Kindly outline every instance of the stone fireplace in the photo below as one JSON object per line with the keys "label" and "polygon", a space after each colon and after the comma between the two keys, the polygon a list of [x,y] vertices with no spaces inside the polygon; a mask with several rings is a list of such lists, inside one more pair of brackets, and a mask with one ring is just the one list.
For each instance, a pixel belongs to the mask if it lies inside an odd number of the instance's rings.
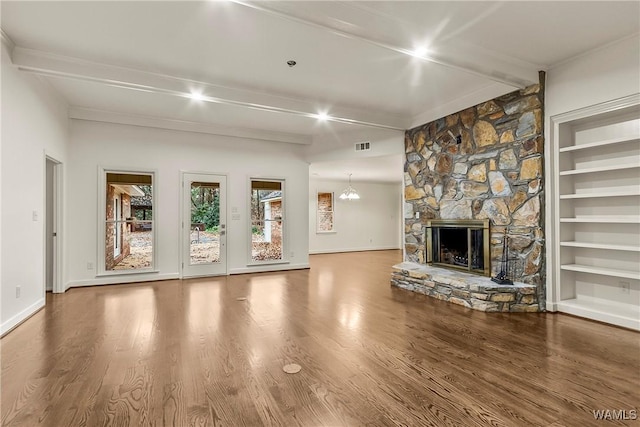
{"label": "stone fireplace", "polygon": [[[404,262],[394,268],[391,284],[483,311],[538,311],[545,306],[544,203],[544,179],[543,168],[544,138],[543,134],[544,76],[542,72],[541,83],[513,92],[409,130],[405,132],[404,217]],[[511,258],[514,286],[493,284],[488,276],[495,276],[500,270],[505,241]],[[455,222],[479,228],[483,231],[456,230]],[[474,248],[482,239],[483,257],[474,256]],[[442,239],[450,238],[458,242],[454,246],[442,248]],[[434,236],[434,224],[449,224],[449,228],[441,226]]]}
{"label": "stone fireplace", "polygon": [[489,220],[457,220],[432,220],[428,221],[425,228],[426,232],[425,238],[427,255],[425,260],[428,264],[489,276],[490,272],[489,227]]}

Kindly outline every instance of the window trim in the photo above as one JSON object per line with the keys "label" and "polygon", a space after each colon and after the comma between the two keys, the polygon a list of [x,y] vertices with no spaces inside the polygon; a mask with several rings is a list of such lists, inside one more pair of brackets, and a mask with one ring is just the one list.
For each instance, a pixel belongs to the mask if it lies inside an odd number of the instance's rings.
{"label": "window trim", "polygon": [[[333,234],[337,233],[335,225],[335,195],[333,191],[316,191],[316,234]],[[331,194],[331,207],[332,207],[331,211],[321,211],[323,213],[332,212],[332,230],[320,230],[320,214],[321,212],[319,208],[319,194]]]}
{"label": "window trim", "polygon": [[[287,203],[286,201],[287,197],[286,178],[270,176],[266,177],[253,175],[248,177],[247,182],[247,217],[246,228],[248,236],[247,253],[247,261],[246,266],[273,265],[290,263],[290,258],[287,256],[289,244],[289,233]],[[252,255],[252,225],[251,206],[252,182],[257,181],[280,182],[282,194],[282,217],[281,215],[283,239],[282,240],[282,258],[278,260],[253,260]]]}
{"label": "window trim", "polygon": [[[157,189],[156,191],[158,173],[156,169],[111,167],[98,166],[98,189],[97,193],[98,201],[97,230],[97,246],[95,267],[96,277],[115,276],[121,276],[154,273],[158,273],[157,266],[158,249],[157,240],[158,231],[156,226],[158,209],[155,209],[157,202]],[[151,221],[152,227],[152,254],[151,267],[133,270],[106,270],[105,264],[106,246],[106,193],[107,173],[125,173],[135,175],[151,175],[152,187],[152,198],[154,210]]]}

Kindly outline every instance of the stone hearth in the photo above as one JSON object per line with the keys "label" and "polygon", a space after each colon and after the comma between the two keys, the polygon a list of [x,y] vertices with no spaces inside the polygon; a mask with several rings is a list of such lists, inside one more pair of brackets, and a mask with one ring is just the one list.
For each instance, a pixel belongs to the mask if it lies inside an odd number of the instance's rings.
{"label": "stone hearth", "polygon": [[469,308],[487,312],[538,312],[539,308],[537,294],[537,286],[515,281],[513,285],[500,285],[493,282],[487,277],[435,267],[427,266],[411,262],[405,262],[393,266],[391,284],[395,286]]}

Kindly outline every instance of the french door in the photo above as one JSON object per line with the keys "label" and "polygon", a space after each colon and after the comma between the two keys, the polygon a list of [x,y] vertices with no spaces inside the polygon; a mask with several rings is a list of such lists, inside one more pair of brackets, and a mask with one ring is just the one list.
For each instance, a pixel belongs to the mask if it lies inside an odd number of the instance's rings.
{"label": "french door", "polygon": [[222,275],[227,274],[226,248],[226,176],[220,175],[183,173],[183,180],[183,257],[182,255],[183,277]]}

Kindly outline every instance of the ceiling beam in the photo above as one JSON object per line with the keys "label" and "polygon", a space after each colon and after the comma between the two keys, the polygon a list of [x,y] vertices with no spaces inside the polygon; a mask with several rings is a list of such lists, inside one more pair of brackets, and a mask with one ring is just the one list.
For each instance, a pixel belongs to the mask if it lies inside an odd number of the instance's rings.
{"label": "ceiling beam", "polygon": [[[328,24],[305,18],[277,9],[278,2],[256,2],[240,0],[229,0],[235,3],[268,14],[323,30],[342,37],[363,42],[388,50],[417,58],[449,68],[521,89],[538,82],[538,72],[542,67],[512,58],[501,57],[483,49],[480,55],[474,53],[474,49],[481,49],[474,46],[468,47],[449,45],[445,46],[448,52],[446,56],[433,52],[423,55],[416,55],[411,49],[383,41],[373,39],[354,32],[349,32],[335,27]],[[489,57],[491,66],[482,65],[478,57],[483,58]]]}
{"label": "ceiling beam", "polygon": [[[12,63],[20,70],[46,76],[76,80],[101,84],[119,88],[186,98],[193,98],[193,92],[198,93],[201,101],[247,108],[256,110],[300,116],[316,121],[319,111],[311,102],[263,92],[253,91],[177,77],[99,63],[23,48],[16,46],[12,55]],[[336,107],[325,120],[336,122],[369,127],[396,130],[405,130],[410,122],[405,116]]]}

